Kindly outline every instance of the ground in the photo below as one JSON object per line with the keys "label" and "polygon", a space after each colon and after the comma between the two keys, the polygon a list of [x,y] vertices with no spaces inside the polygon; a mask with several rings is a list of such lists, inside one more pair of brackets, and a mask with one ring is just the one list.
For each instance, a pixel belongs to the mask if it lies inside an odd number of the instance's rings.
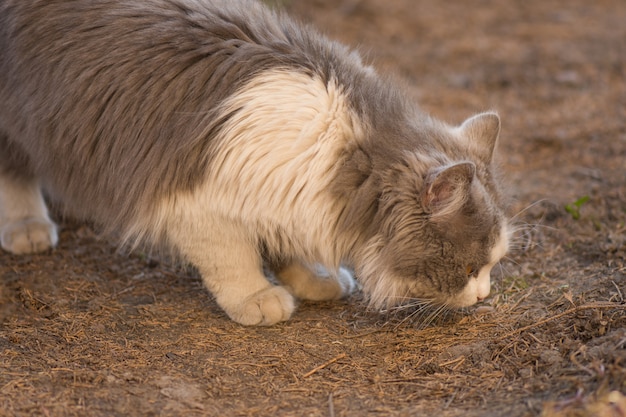
{"label": "ground", "polygon": [[382,314],[367,310],[360,294],[336,303],[302,303],[290,322],[267,328],[246,328],[229,321],[212,300],[193,271],[139,252],[125,254],[86,225],[63,221],[60,247],[46,254],[18,257],[0,253],[0,415],[23,416],[365,416],[580,416],[626,416],[626,56],[626,4],[621,0],[555,0],[446,2],[430,0],[294,0],[281,2],[295,17],[315,25],[331,37],[359,48],[379,71],[396,73],[425,111],[454,124],[477,112],[492,108],[500,113],[503,123],[498,158],[518,231],[513,250],[493,275],[493,293],[483,304],[424,323],[426,317],[409,313]]}

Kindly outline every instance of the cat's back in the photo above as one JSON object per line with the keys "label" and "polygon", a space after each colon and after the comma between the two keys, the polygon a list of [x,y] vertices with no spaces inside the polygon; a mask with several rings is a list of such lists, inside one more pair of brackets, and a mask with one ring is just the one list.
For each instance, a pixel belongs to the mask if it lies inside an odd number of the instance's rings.
{"label": "cat's back", "polygon": [[[4,49],[0,59],[7,75],[28,70],[19,64],[27,63],[46,67],[51,74],[58,68],[70,73],[83,71],[87,68],[107,65],[128,71],[133,64],[142,66],[147,73],[166,68],[168,63],[182,65],[206,60],[200,59],[210,57],[215,63],[228,61],[232,65],[234,56],[246,54],[246,58],[253,60],[257,69],[263,69],[262,60],[268,65],[276,65],[271,59],[280,60],[285,64],[298,53],[304,53],[311,34],[281,15],[253,1],[239,0],[213,0],[207,1],[185,0],[106,0],[97,2],[81,0],[1,0],[0,5],[0,41]],[[264,56],[255,63],[255,56]],[[299,65],[305,64],[300,56]]]}
{"label": "cat's back", "polygon": [[[179,140],[195,136],[185,129],[201,121],[178,116],[214,112],[224,100],[241,88],[253,77],[267,70],[279,69],[304,73],[327,82],[329,78],[352,77],[351,71],[362,68],[359,57],[340,44],[328,40],[309,28],[295,22],[286,16],[251,0],[101,0],[0,0],[0,99],[0,112],[6,126],[25,124],[36,126],[55,120],[67,120],[67,126],[91,128],[93,133],[98,133],[97,123],[103,123],[108,128],[138,133],[137,124],[141,124],[143,138],[159,138],[144,129],[157,125],[141,118],[150,115],[159,122],[159,130],[176,130]],[[111,130],[112,139],[122,137]],[[23,108],[33,110],[29,115],[24,114]],[[26,115],[31,120],[19,122]],[[48,145],[55,145],[53,137]]]}
{"label": "cat's back", "polygon": [[304,74],[325,80],[337,74],[349,72],[338,67],[360,67],[360,61],[345,48],[255,1],[239,0],[61,0],[0,0],[0,129],[19,142],[29,155],[35,170],[65,200],[86,202],[86,211],[105,211],[112,207],[130,207],[126,200],[170,194],[174,190],[194,189],[202,180],[224,118],[220,105],[263,71],[278,69]]}

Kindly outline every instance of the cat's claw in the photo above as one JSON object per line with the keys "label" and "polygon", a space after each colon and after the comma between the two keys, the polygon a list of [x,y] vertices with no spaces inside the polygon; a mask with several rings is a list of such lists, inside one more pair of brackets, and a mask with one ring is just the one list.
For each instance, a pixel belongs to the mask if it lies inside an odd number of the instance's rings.
{"label": "cat's claw", "polygon": [[288,320],[291,316],[295,308],[295,302],[293,296],[284,288],[280,286],[272,286],[249,296],[236,308],[224,308],[231,319],[243,325],[269,326],[279,322]]}
{"label": "cat's claw", "polygon": [[9,223],[0,228],[0,243],[3,249],[14,254],[26,254],[40,252],[47,250],[55,246],[58,241],[58,236],[56,226],[49,220],[42,218],[29,218]]}

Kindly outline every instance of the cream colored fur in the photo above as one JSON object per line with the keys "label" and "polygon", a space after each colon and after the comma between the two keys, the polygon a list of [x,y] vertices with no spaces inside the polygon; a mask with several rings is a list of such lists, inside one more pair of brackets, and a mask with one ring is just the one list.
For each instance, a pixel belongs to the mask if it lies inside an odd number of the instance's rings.
{"label": "cream colored fur", "polygon": [[278,277],[283,285],[297,298],[318,301],[339,299],[355,290],[356,284],[350,271],[342,267],[333,273],[320,266],[312,267],[297,263],[293,263],[279,272]]}
{"label": "cream colored fur", "polygon": [[458,294],[446,303],[450,307],[465,307],[473,305],[478,301],[482,301],[489,295],[491,286],[491,278],[490,274],[492,269],[502,258],[507,253],[509,246],[509,232],[506,224],[503,223],[498,240],[491,251],[490,262],[479,270],[477,275],[469,280],[464,289]]}
{"label": "cream colored fur", "polygon": [[45,250],[56,245],[58,239],[56,227],[51,221],[38,185],[35,181],[25,182],[17,181],[11,177],[0,174],[0,243],[4,249],[15,254],[22,254],[36,252]]}
{"label": "cream colored fur", "polygon": [[[325,85],[322,80],[291,71],[272,70],[260,75],[234,95],[222,108],[225,113],[240,109],[224,126],[218,151],[203,186],[191,193],[179,193],[162,201],[136,224],[143,230],[159,225],[165,229],[169,241],[189,261],[198,267],[209,290],[231,318],[243,324],[269,324],[288,319],[294,309],[294,298],[284,287],[272,285],[262,273],[258,236],[272,249],[288,249],[290,255],[304,261],[320,260],[329,270],[330,284],[311,284],[311,272],[299,274],[304,283],[300,286],[290,278],[288,284],[299,298],[338,298],[354,288],[354,283],[347,283],[346,272],[338,270],[342,260],[336,256],[345,252],[330,231],[340,209],[324,190],[329,189],[339,155],[358,128],[341,91],[332,83]],[[282,236],[289,236],[289,242],[282,242]]]}

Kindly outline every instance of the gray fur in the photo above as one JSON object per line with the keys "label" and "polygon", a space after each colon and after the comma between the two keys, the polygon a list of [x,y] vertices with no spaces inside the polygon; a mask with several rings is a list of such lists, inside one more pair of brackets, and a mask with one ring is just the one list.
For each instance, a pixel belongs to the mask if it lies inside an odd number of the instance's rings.
{"label": "gray fur", "polygon": [[[205,2],[153,0],[148,1],[2,0],[0,4],[0,130],[3,148],[16,146],[6,142],[6,135],[29,155],[35,172],[43,175],[49,189],[65,202],[80,201],[74,208],[106,225],[126,226],[139,205],[146,205],[164,195],[197,186],[207,168],[221,122],[219,104],[256,74],[268,68],[284,67],[309,73],[319,72],[326,78],[335,70],[331,61],[344,47],[322,41],[315,32],[299,30],[293,22],[251,1],[229,1]],[[116,177],[102,176],[101,172],[117,172]]]}
{"label": "gray fur", "polygon": [[[254,1],[238,0],[206,1],[176,0],[0,0],[0,171],[27,181],[37,180],[73,214],[93,220],[108,230],[126,234],[139,214],[149,212],[151,205],[185,191],[194,192],[206,178],[206,173],[223,163],[216,159],[224,137],[222,129],[239,109],[225,112],[224,103],[265,71],[279,69],[338,83],[364,134],[347,141],[337,161],[331,187],[318,191],[336,201],[337,212],[328,221],[336,240],[324,243],[343,251],[336,256],[353,268],[378,307],[416,298],[442,303],[460,292],[472,277],[467,268],[475,271],[494,261],[489,257],[506,221],[491,161],[500,126],[497,115],[485,115],[478,124],[467,123],[462,138],[454,129],[420,112],[396,86],[363,65],[358,55]],[[228,229],[249,237],[258,247],[255,251],[278,270],[293,263],[315,261],[306,256],[316,249],[300,250],[298,236],[288,236],[280,223],[241,233],[242,225],[233,221],[219,231],[229,240]],[[265,325],[286,318],[290,313],[288,305],[279,318],[262,321]],[[146,234],[157,244],[164,230]],[[350,287],[343,277],[342,288]]]}

